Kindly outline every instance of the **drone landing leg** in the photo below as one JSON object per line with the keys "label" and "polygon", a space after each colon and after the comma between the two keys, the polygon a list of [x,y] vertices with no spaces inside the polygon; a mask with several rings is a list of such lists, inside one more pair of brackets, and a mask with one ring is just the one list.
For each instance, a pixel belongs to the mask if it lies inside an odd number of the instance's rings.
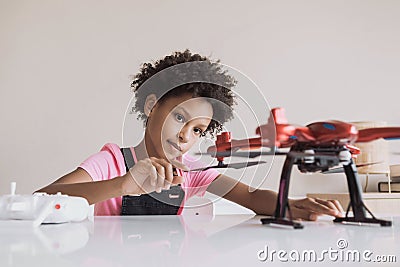
{"label": "drone landing leg", "polygon": [[[382,226],[391,226],[392,222],[387,220],[377,219],[365,205],[362,199],[361,190],[358,178],[358,173],[355,165],[352,160],[351,163],[347,165],[344,165],[344,170],[347,178],[350,201],[349,206],[347,210],[345,218],[337,218],[333,221],[341,223],[344,222],[358,223],[362,223],[379,224]],[[353,217],[349,217],[348,213],[350,206],[350,204],[353,212]],[[371,216],[371,218],[365,216],[367,211]]]}
{"label": "drone landing leg", "polygon": [[[292,226],[296,229],[302,229],[303,225],[297,222],[293,221],[288,203],[288,195],[290,179],[291,172],[295,159],[293,156],[287,155],[282,171],[280,183],[279,192],[277,198],[277,202],[274,216],[269,218],[265,218],[261,219],[262,224],[277,224],[281,225]],[[289,220],[286,217],[286,210],[287,208],[290,216]]]}

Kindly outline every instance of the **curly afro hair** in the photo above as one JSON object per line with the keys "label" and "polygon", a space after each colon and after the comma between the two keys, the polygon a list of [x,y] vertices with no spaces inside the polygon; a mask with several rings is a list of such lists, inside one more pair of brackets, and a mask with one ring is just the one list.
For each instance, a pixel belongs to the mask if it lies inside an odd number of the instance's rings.
{"label": "curly afro hair", "polygon": [[[144,106],[147,96],[151,94],[155,94],[159,104],[171,97],[188,93],[195,97],[203,97],[208,98],[213,110],[213,117],[207,129],[203,134],[203,136],[208,133],[212,136],[216,133],[220,132],[224,123],[233,118],[233,105],[236,104],[234,95],[231,89],[236,85],[237,81],[224,70],[223,70],[219,60],[213,62],[207,57],[196,54],[192,54],[188,49],[183,52],[176,52],[152,63],[144,63],[139,72],[134,77],[131,83],[131,87],[135,95],[136,101],[132,111],[138,113],[138,119],[142,119],[146,125],[147,117],[144,113]],[[195,62],[201,62],[199,65]],[[155,79],[157,81],[152,83]]]}

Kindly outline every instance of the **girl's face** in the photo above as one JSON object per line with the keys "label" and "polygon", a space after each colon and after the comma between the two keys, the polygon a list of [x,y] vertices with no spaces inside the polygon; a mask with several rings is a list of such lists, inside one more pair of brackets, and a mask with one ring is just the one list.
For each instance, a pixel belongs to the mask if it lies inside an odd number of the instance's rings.
{"label": "girl's face", "polygon": [[210,123],[213,115],[213,109],[210,103],[204,98],[194,98],[189,94],[185,94],[177,97],[171,97],[162,102],[157,102],[149,115],[145,135],[145,142],[148,155],[169,160],[175,159],[188,151],[199,139]]}

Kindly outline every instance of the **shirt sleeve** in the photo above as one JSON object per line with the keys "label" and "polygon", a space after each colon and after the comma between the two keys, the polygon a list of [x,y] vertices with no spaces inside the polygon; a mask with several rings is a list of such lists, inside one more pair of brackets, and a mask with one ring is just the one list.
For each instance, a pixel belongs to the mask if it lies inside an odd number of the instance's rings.
{"label": "shirt sleeve", "polygon": [[97,153],[91,156],[81,163],[79,167],[85,170],[91,177],[94,181],[98,181],[111,179],[116,177],[121,176],[126,174],[126,170],[123,156],[119,146],[115,144],[107,143],[109,144],[104,145],[101,150]]}

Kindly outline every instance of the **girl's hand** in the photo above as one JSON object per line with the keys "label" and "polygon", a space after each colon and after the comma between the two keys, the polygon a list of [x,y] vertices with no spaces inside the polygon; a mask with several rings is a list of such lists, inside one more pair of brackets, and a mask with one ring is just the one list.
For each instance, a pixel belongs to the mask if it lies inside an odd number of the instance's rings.
{"label": "girl's hand", "polygon": [[[294,219],[298,219],[309,220],[313,221],[317,220],[318,216],[325,215],[329,215],[337,217],[343,217],[344,211],[340,203],[336,200],[324,200],[317,198],[304,198],[306,199],[294,200],[289,200],[289,204],[293,218]],[[289,217],[288,211],[286,216]]]}
{"label": "girl's hand", "polygon": [[164,159],[160,159],[152,157],[146,159],[138,161],[124,176],[123,191],[125,195],[130,194],[146,194],[155,191],[160,192],[164,189],[168,190],[172,184],[176,184],[183,183],[183,177],[179,176],[174,176],[173,171],[173,166],[183,170],[189,170],[184,164],[180,162],[175,160],[171,161],[171,163]]}

